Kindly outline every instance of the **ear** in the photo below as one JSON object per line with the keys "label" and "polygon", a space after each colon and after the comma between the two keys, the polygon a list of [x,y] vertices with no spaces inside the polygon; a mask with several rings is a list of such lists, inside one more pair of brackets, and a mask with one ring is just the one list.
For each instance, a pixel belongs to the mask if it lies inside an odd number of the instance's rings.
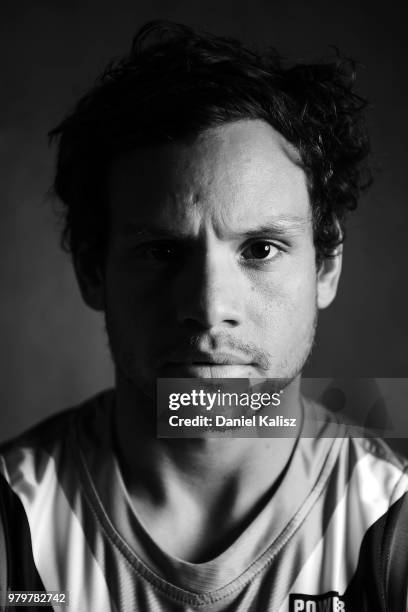
{"label": "ear", "polygon": [[80,247],[74,257],[74,267],[81,294],[86,304],[91,308],[98,311],[103,311],[105,307],[104,292],[104,279],[101,254],[97,252],[95,247],[85,245]]}
{"label": "ear", "polygon": [[317,273],[317,305],[319,309],[323,309],[329,306],[336,296],[342,265],[342,249],[340,246],[334,254],[330,257],[324,258]]}

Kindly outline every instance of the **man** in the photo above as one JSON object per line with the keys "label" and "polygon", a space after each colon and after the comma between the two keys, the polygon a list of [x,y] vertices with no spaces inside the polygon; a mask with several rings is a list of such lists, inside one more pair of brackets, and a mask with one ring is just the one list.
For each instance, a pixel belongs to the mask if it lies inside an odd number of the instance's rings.
{"label": "man", "polygon": [[[56,592],[52,605],[64,603],[65,592],[72,611],[185,610],[237,611],[260,610],[405,610],[405,555],[398,545],[405,528],[402,507],[408,486],[405,463],[379,441],[355,438],[328,413],[300,397],[300,373],[312,347],[318,312],[335,298],[341,267],[341,250],[346,212],[354,208],[365,181],[364,162],[369,148],[362,116],[364,102],[353,91],[349,62],[284,67],[275,53],[258,54],[233,41],[196,32],[185,26],[156,22],[141,28],[127,57],[111,66],[51,135],[60,138],[55,190],[65,206],[65,244],[71,252],[83,297],[88,306],[103,312],[116,372],[116,388],[59,415],[3,447],[2,456],[3,587],[9,589],[8,604],[15,603],[16,590]],[[296,436],[271,438],[211,437],[172,439],[155,437],[155,384],[159,378],[280,379],[298,427]],[[306,437],[302,425],[312,410],[320,412],[320,424],[315,438]]]}

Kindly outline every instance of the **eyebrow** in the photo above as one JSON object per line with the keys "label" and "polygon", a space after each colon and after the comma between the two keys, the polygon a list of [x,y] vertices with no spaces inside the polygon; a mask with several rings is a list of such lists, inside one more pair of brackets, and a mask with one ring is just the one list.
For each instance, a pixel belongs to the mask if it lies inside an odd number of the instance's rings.
{"label": "eyebrow", "polygon": [[296,217],[281,217],[270,220],[255,227],[245,230],[236,232],[236,236],[244,236],[251,237],[263,234],[271,233],[277,235],[284,235],[296,233],[306,227],[310,223],[312,218],[311,216],[306,217]]}
{"label": "eyebrow", "polygon": [[[292,216],[280,216],[269,219],[257,226],[251,228],[228,232],[228,237],[233,238],[249,238],[267,234],[282,235],[295,234],[302,230],[312,221],[311,215],[306,217]],[[147,238],[152,237],[157,238],[182,240],[191,238],[190,235],[177,231],[150,224],[127,222],[124,226],[124,235],[138,238]]]}

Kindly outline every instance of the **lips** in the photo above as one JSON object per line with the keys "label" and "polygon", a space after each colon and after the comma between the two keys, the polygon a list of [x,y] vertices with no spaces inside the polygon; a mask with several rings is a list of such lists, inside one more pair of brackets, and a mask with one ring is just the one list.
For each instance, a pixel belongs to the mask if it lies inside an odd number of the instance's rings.
{"label": "lips", "polygon": [[227,366],[234,365],[250,365],[251,361],[246,357],[241,356],[228,352],[218,351],[214,353],[203,351],[192,350],[190,351],[182,351],[174,353],[165,360],[166,364],[171,365],[223,365]]}

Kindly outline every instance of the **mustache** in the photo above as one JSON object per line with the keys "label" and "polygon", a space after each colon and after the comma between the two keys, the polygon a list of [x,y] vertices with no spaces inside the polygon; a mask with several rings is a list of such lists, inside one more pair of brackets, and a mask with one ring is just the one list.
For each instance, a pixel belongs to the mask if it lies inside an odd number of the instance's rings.
{"label": "mustache", "polygon": [[159,366],[184,354],[188,355],[195,351],[204,353],[225,354],[231,354],[245,358],[248,362],[258,366],[264,369],[268,369],[271,361],[270,354],[265,351],[260,349],[255,343],[248,341],[244,341],[225,333],[221,333],[216,335],[207,335],[199,334],[185,338],[171,345],[159,354],[158,361]]}

